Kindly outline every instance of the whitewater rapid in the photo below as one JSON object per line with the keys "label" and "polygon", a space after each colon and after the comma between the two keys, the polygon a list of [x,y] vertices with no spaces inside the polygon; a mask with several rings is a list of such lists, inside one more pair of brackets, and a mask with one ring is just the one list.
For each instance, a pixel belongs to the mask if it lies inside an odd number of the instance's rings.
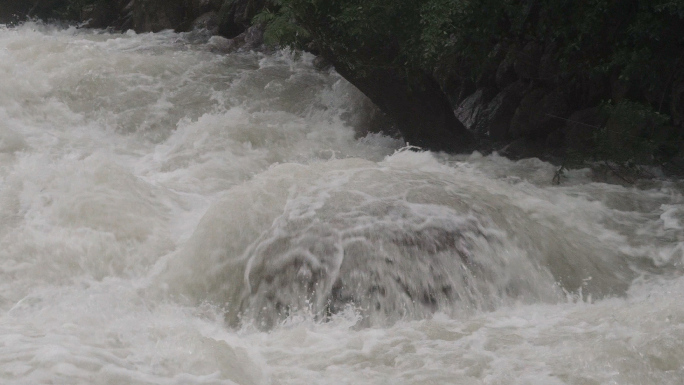
{"label": "whitewater rapid", "polygon": [[392,135],[371,132],[373,108],[361,94],[332,71],[316,71],[309,56],[288,53],[221,53],[221,41],[198,34],[113,34],[28,23],[15,28],[0,27],[0,384],[527,384],[684,384],[684,182],[655,179],[628,186],[595,182],[589,169],[571,171],[558,187],[552,183],[556,167],[538,160],[510,161],[495,154],[456,156],[414,151]]}

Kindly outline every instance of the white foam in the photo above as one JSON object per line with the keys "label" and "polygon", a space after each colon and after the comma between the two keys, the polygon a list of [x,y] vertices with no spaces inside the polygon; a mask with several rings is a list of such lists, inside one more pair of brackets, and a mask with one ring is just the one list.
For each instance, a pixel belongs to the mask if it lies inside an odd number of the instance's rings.
{"label": "white foam", "polygon": [[[17,28],[0,27],[0,381],[4,384],[66,383],[75,384],[610,384],[680,384],[684,374],[684,284],[683,185],[672,182],[655,182],[646,190],[591,182],[585,170],[569,172],[561,187],[551,184],[556,167],[538,160],[511,161],[493,154],[452,157],[400,149],[403,141],[364,130],[368,101],[333,71],[317,72],[306,54],[301,60],[285,52],[268,55],[252,53],[222,55],[211,44],[194,43],[177,34],[111,34],[27,23]],[[338,292],[333,315],[324,300],[341,277],[362,287],[375,279],[384,290],[408,282],[407,289],[363,297],[363,291]],[[455,293],[407,300],[405,295],[448,280]],[[295,305],[269,319],[270,332],[261,332],[260,316],[273,314],[274,298]],[[385,301],[383,312],[372,313],[371,300]],[[317,276],[322,279],[314,292],[305,286]]]}

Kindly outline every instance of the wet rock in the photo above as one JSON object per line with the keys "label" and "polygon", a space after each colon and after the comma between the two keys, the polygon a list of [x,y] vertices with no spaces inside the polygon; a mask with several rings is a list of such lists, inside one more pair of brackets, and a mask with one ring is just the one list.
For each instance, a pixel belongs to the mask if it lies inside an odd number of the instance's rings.
{"label": "wet rock", "polygon": [[209,39],[208,44],[212,47],[212,51],[216,52],[227,53],[233,52],[238,49],[237,44],[233,39],[228,39],[224,37],[220,36],[213,36]]}
{"label": "wet rock", "polygon": [[480,74],[476,82],[477,88],[491,88],[497,86],[497,74],[500,64],[506,57],[509,51],[508,46],[503,44],[497,44],[484,62],[480,66],[481,69]]}
{"label": "wet rock", "polygon": [[529,134],[530,130],[529,124],[530,126],[531,114],[537,109],[540,102],[544,97],[548,91],[544,89],[538,88],[526,93],[524,97],[521,100],[511,120],[510,132],[509,136],[516,138]]}
{"label": "wet rock", "polygon": [[466,128],[471,129],[474,127],[480,113],[486,107],[483,101],[484,97],[483,95],[484,91],[483,89],[478,89],[477,91],[468,97],[459,105],[455,111],[457,117]]}
{"label": "wet rock", "polygon": [[610,96],[613,101],[618,102],[624,100],[629,91],[630,85],[626,82],[618,77],[617,73],[611,76],[609,81],[610,83]]}
{"label": "wet rock", "polygon": [[475,125],[475,131],[481,134],[487,135],[491,140],[500,141],[507,138],[511,120],[514,115],[521,96],[527,87],[525,83],[518,81],[507,87],[496,95],[478,115],[477,121]]}
{"label": "wet rock", "polygon": [[541,50],[539,44],[535,42],[528,42],[523,48],[523,49],[517,52],[513,67],[516,74],[519,79],[531,80],[537,78],[539,64],[541,57]]}
{"label": "wet rock", "polygon": [[684,177],[684,144],[681,144],[678,153],[670,158],[664,165],[663,163],[663,168],[666,173],[680,178]]}
{"label": "wet rock", "polygon": [[86,6],[82,8],[80,17],[84,27],[89,28],[103,29],[111,27],[119,27],[125,24],[130,15],[125,9],[128,3],[124,1],[112,1],[110,2],[98,2]]}
{"label": "wet rock", "polygon": [[244,37],[244,43],[241,49],[246,50],[253,50],[258,48],[263,45],[264,41],[264,33],[263,26],[255,25],[250,27],[243,33]]}
{"label": "wet rock", "polygon": [[558,46],[554,43],[550,43],[545,45],[543,53],[540,58],[537,76],[538,80],[549,85],[557,85],[557,83],[560,79],[560,67],[557,58]]}
{"label": "wet rock", "polygon": [[567,117],[570,112],[569,107],[565,93],[560,89],[556,89],[542,98],[538,107],[530,116],[530,126],[532,134],[539,134],[546,137],[552,130],[563,126]]}
{"label": "wet rock", "polygon": [[517,75],[514,68],[514,64],[516,55],[515,51],[511,50],[508,53],[498,66],[496,73],[496,86],[502,89],[509,85],[518,79]]}
{"label": "wet rock", "polygon": [[139,1],[140,0],[131,2],[131,9],[132,23],[133,27],[136,32],[156,32],[169,29],[180,30],[188,29],[191,22],[194,18],[192,14],[190,5],[184,0],[155,0]]}
{"label": "wet rock", "polygon": [[565,143],[565,136],[564,129],[561,127],[551,131],[546,138],[545,146],[550,149],[560,149]]}
{"label": "wet rock", "polygon": [[547,53],[541,56],[538,72],[538,79],[547,83],[554,83],[558,76],[559,68],[558,63],[553,53]]}
{"label": "wet rock", "polygon": [[199,15],[205,14],[209,12],[217,12],[223,4],[224,0],[190,0],[190,5],[194,14]]}
{"label": "wet rock", "polygon": [[313,67],[320,71],[327,71],[332,68],[332,63],[331,63],[323,57],[317,56],[313,61]]}
{"label": "wet rock", "polygon": [[[487,274],[471,257],[476,242],[484,240],[486,236],[476,220],[460,223],[441,223],[431,226],[396,221],[378,225],[353,227],[359,219],[352,214],[326,222],[312,222],[303,220],[287,223],[287,232],[281,231],[262,241],[253,251],[245,276],[249,286],[240,304],[240,312],[244,318],[256,320],[261,328],[269,329],[288,316],[307,308],[320,319],[343,311],[350,306],[357,308],[364,317],[364,325],[391,323],[403,318],[422,318],[440,310],[446,311],[462,304],[469,305],[478,301],[477,287],[469,282]],[[405,206],[384,203],[363,208],[371,215],[396,215],[412,216]]]}
{"label": "wet rock", "polygon": [[593,139],[595,134],[606,122],[606,117],[601,112],[599,108],[595,107],[573,112],[568,118],[564,128],[566,140],[566,145],[569,149],[576,150],[585,150],[589,148],[593,145]]}
{"label": "wet rock", "polygon": [[540,157],[545,151],[544,142],[527,138],[520,138],[513,141],[500,150],[499,153],[511,159],[515,160],[524,159],[522,158]]}
{"label": "wet rock", "polygon": [[168,29],[185,32],[195,29],[205,28],[215,33],[218,22],[210,14],[219,10],[223,0],[112,0],[114,1],[97,2],[93,5],[95,14],[104,15],[93,19],[87,26],[98,28],[112,27],[121,30],[132,29],[139,33],[146,32],[156,32]]}
{"label": "wet rock", "polygon": [[564,93],[560,90],[551,91],[541,88],[535,89],[525,95],[521,101],[511,121],[510,132],[510,137],[546,137],[553,130],[564,126],[564,120],[569,112],[569,108]]}
{"label": "wet rock", "polygon": [[593,107],[600,105],[605,100],[611,99],[611,90],[610,81],[607,76],[592,74],[582,74],[571,81],[561,78],[559,82],[568,96],[568,101],[572,110],[576,111]]}
{"label": "wet rock", "polygon": [[209,41],[209,42],[213,47],[216,52],[229,53],[239,51],[243,51],[258,50],[263,48],[263,29],[259,26],[252,26],[247,30],[234,38],[230,39],[220,36],[212,36]]}
{"label": "wet rock", "polygon": [[204,30],[209,31],[213,35],[218,33],[219,20],[217,12],[211,11],[206,13],[195,19],[192,23],[192,30]]}
{"label": "wet rock", "polygon": [[225,1],[218,12],[219,20],[219,26],[218,30],[219,34],[228,38],[234,38],[246,31],[250,27],[252,18],[265,7],[265,0],[234,0],[232,1]]}
{"label": "wet rock", "polygon": [[456,108],[455,113],[458,119],[469,129],[475,129],[480,115],[486,107],[489,102],[496,96],[496,91],[492,89],[486,89],[480,88],[462,101],[460,105]]}
{"label": "wet rock", "polygon": [[474,79],[467,75],[470,71],[470,67],[455,57],[452,61],[448,61],[449,64],[436,67],[434,75],[440,85],[449,98],[453,106],[458,106],[469,96],[474,93],[477,89]]}

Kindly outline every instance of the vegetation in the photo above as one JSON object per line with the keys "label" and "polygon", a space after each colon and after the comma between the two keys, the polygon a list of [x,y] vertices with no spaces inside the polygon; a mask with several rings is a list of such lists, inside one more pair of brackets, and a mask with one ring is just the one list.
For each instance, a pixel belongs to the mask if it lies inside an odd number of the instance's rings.
{"label": "vegetation", "polygon": [[331,50],[352,68],[361,70],[368,66],[399,66],[406,70],[425,69],[432,71],[436,67],[455,64],[454,59],[468,62],[473,78],[477,78],[496,45],[520,45],[530,41],[558,47],[555,54],[563,70],[558,76],[578,77],[585,73],[615,73],[621,80],[632,81],[648,90],[663,89],[681,64],[684,40],[684,0],[589,0],[580,2],[571,0],[325,0],[270,0],[267,8],[255,20],[267,23],[266,37],[272,43],[305,50],[312,41],[317,48]]}
{"label": "vegetation", "polygon": [[[565,108],[550,108],[547,114],[557,120],[552,124],[539,124],[526,132],[522,127],[529,120],[519,119],[516,133],[501,136],[513,141],[520,135],[529,135],[538,141],[565,123],[573,112],[599,107],[607,123],[597,126],[591,134],[591,144],[569,152],[572,158],[630,164],[664,164],[676,157],[684,158],[684,0],[277,0],[211,0],[211,8],[221,16],[224,12],[234,25],[231,35],[241,32],[245,23],[233,23],[233,18],[248,18],[256,12],[253,23],[265,26],[265,41],[270,44],[311,51],[333,63],[340,74],[355,85],[396,121],[400,130],[411,143],[434,149],[465,150],[466,146],[448,146],[453,141],[468,142],[467,132],[451,115],[452,107],[477,90],[486,90],[485,104],[512,82],[525,82],[514,100],[533,94],[539,97],[526,104],[535,108],[544,97],[553,93],[569,105]],[[94,8],[123,11],[124,0],[42,0],[33,10],[38,16],[77,20],[93,16],[85,10]],[[161,0],[135,0],[140,15],[129,24],[146,23],[140,30],[154,30],[180,22],[188,24],[195,15],[165,15],[171,5]],[[192,10],[208,2],[195,0],[173,0],[173,4]],[[154,25],[154,13],[167,22]],[[525,74],[525,60],[536,63]],[[509,106],[509,124],[517,106]],[[21,0],[9,0],[9,4],[29,4]],[[412,131],[411,127],[420,127],[422,131]]]}
{"label": "vegetation", "polygon": [[404,72],[409,83],[427,73],[439,80],[443,86],[450,82],[478,84],[487,73],[498,67],[509,51],[521,51],[531,43],[553,63],[553,72],[529,80],[539,85],[564,89],[572,96],[572,108],[578,109],[603,105],[602,111],[610,117],[608,125],[597,130],[593,147],[587,150],[585,158],[612,159],[622,164],[663,162],[676,153],[684,135],[684,106],[679,95],[684,93],[684,73],[684,0],[380,0],[270,0],[265,10],[254,19],[266,25],[265,39],[270,43],[314,51],[332,59],[343,74],[352,72],[358,76],[375,76],[374,68]]}

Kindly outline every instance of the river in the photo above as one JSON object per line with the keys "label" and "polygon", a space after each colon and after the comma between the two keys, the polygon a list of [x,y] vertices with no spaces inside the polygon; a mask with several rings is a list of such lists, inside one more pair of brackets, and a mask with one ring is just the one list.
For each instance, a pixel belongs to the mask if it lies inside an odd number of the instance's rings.
{"label": "river", "polygon": [[112,34],[27,23],[15,28],[0,27],[0,384],[546,384],[684,384],[684,182],[659,178],[629,186],[596,182],[588,169],[569,171],[560,185],[553,185],[555,166],[535,159],[512,161],[494,154],[454,156],[415,151],[391,136],[366,132],[368,101],[333,71],[316,71],[309,55],[221,52],[220,40],[189,34]]}

